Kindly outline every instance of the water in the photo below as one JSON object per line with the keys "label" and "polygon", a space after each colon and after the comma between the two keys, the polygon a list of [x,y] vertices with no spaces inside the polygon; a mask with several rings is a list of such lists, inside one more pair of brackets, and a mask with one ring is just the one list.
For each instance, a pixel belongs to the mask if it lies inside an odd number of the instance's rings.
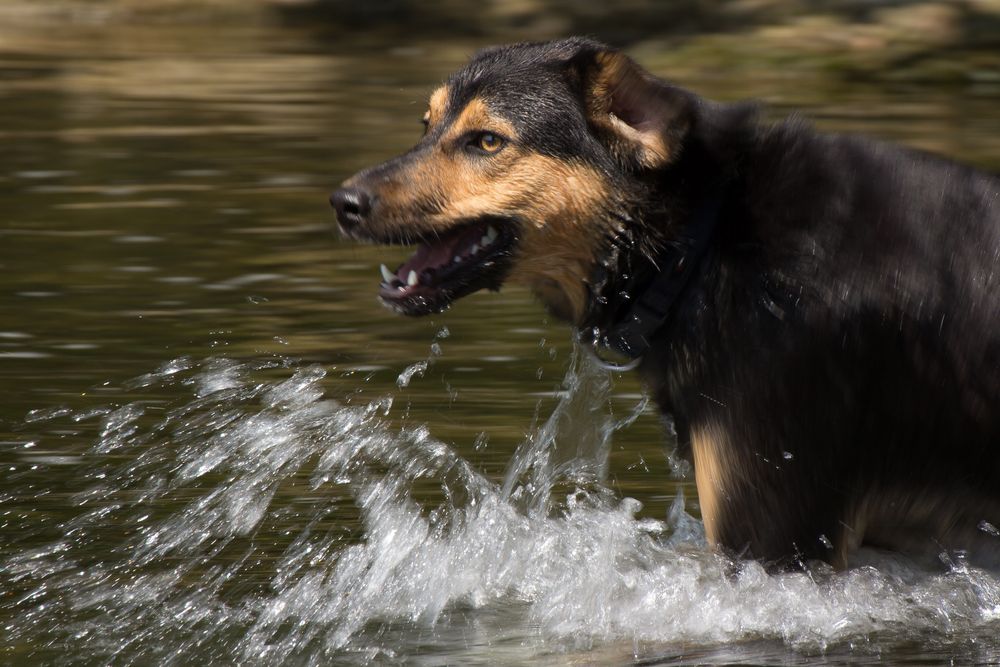
{"label": "water", "polygon": [[[0,565],[6,586],[4,629],[12,659],[64,655],[125,664],[187,664],[212,660],[270,664],[412,659],[418,662],[513,663],[585,653],[598,660],[669,659],[676,652],[710,658],[807,656],[878,655],[916,641],[985,660],[1000,656],[994,631],[1000,619],[1000,579],[956,562],[945,574],[925,573],[884,558],[876,565],[838,574],[821,568],[771,578],[756,563],[734,563],[708,552],[698,521],[685,512],[680,494],[665,518],[642,517],[640,501],[616,494],[601,482],[610,439],[631,421],[602,419],[598,407],[608,395],[588,357],[574,354],[561,398],[550,419],[525,438],[503,483],[494,482],[422,424],[400,429],[392,425],[393,394],[353,404],[330,396],[324,366],[277,359],[241,363],[227,358],[176,359],[120,388],[132,395],[175,387],[182,397],[153,411],[146,400],[101,408],[36,411],[27,416],[34,429],[55,433],[90,424],[95,440],[75,461],[77,483],[57,493],[74,511],[40,535],[37,517],[7,511],[6,518],[29,536]],[[31,445],[19,483],[45,503],[47,470],[68,463]],[[572,437],[574,457],[556,466],[559,424],[583,418],[598,413],[591,443]],[[557,483],[570,485],[566,494],[552,493]],[[343,394],[351,377],[333,383]],[[749,640],[757,646],[718,649]]]}
{"label": "water", "polygon": [[[406,251],[354,246],[335,239],[325,199],[330,187],[354,170],[396,152],[416,138],[425,95],[476,46],[460,40],[387,45],[369,35],[335,39],[311,29],[263,24],[161,26],[0,22],[0,203],[0,282],[0,658],[10,664],[288,664],[404,662],[423,664],[720,663],[740,661],[794,664],[853,661],[994,662],[1000,659],[1000,578],[956,562],[930,573],[882,556],[849,573],[812,570],[769,578],[754,564],[728,562],[705,549],[693,488],[634,378],[597,371],[522,290],[476,295],[430,320],[401,320],[374,303],[379,264]],[[825,126],[864,131],[961,156],[989,168],[999,165],[997,92],[987,87],[862,86],[762,72],[750,81],[694,65],[677,69],[681,82],[723,99],[752,95],[805,110]]]}

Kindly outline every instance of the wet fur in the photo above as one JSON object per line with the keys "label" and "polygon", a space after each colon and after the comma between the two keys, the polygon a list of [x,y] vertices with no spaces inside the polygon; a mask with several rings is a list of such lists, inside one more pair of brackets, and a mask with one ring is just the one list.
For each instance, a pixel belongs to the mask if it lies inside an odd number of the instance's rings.
{"label": "wet fur", "polygon": [[[1000,565],[1000,541],[983,522],[1000,527],[1000,184],[995,178],[936,157],[854,137],[821,134],[795,118],[769,126],[758,121],[752,105],[715,105],[653,77],[620,53],[585,39],[515,45],[483,51],[432,96],[426,137],[410,153],[351,179],[377,189],[385,208],[372,222],[371,237],[426,234],[478,215],[509,216],[520,237],[508,278],[528,284],[552,311],[580,328],[610,318],[656,274],[659,249],[682,235],[686,223],[705,201],[718,200],[718,223],[710,249],[641,363],[640,374],[663,412],[676,415],[682,451],[692,458],[709,540],[720,548],[780,567],[816,558],[844,567],[858,546],[870,545],[934,559],[942,552],[967,549],[972,562]],[[512,138],[504,156],[478,165],[456,157],[449,139],[482,125],[501,126]],[[607,285],[590,284],[598,262],[609,265]],[[596,291],[610,302],[595,305]]]}

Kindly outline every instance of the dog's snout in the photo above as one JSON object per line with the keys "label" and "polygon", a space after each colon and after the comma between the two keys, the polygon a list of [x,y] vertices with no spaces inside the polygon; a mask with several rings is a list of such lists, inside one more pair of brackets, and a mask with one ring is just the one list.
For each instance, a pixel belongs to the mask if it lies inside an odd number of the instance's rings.
{"label": "dog's snout", "polygon": [[370,211],[371,205],[371,199],[368,193],[361,189],[348,187],[339,189],[330,196],[330,203],[335,210],[338,222],[343,228],[348,229],[356,227],[364,221]]}

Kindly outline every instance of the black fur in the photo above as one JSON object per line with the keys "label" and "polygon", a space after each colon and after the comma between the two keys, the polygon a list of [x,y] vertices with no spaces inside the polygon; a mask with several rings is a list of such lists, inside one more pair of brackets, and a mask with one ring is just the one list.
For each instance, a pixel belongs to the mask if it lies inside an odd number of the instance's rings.
{"label": "black fur", "polygon": [[[1000,540],[989,528],[1000,524],[1000,187],[998,179],[942,159],[854,137],[822,135],[796,119],[765,127],[746,114],[699,103],[679,160],[654,174],[638,175],[647,186],[637,207],[641,224],[632,233],[672,237],[686,224],[670,213],[695,211],[705,197],[724,196],[714,243],[669,323],[656,333],[639,370],[662,410],[677,416],[683,442],[686,434],[709,425],[723,435],[732,482],[725,487],[718,522],[718,542],[733,551],[781,565],[812,558],[837,561],[846,540],[860,543],[934,557],[945,550],[966,549],[973,562],[995,565],[1000,561]],[[732,182],[721,193],[706,192],[724,176]],[[645,210],[666,212],[661,218],[640,214]],[[870,517],[858,526],[857,513]]]}
{"label": "black fur", "polygon": [[[717,424],[726,435],[738,481],[727,492],[718,535],[724,546],[772,561],[800,557],[831,558],[825,540],[848,539],[857,505],[867,503],[877,525],[868,524],[862,542],[921,554],[965,547],[976,562],[997,563],[1000,543],[983,522],[1000,526],[1000,254],[1000,184],[996,179],[934,157],[851,137],[819,135],[799,121],[768,127],[747,125],[740,155],[719,160],[718,169],[735,168],[737,186],[726,206],[715,243],[696,283],[671,324],[659,332],[641,370],[663,410],[676,411],[688,425]],[[665,182],[660,197],[685,197]]]}

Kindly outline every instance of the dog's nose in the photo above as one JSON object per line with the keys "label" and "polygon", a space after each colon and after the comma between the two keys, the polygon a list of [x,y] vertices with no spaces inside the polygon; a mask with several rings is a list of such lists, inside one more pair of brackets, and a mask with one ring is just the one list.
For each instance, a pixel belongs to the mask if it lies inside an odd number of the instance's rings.
{"label": "dog's nose", "polygon": [[371,198],[366,191],[356,188],[341,188],[334,192],[330,197],[331,206],[335,209],[338,221],[343,228],[348,229],[355,227],[362,223],[370,211]]}

